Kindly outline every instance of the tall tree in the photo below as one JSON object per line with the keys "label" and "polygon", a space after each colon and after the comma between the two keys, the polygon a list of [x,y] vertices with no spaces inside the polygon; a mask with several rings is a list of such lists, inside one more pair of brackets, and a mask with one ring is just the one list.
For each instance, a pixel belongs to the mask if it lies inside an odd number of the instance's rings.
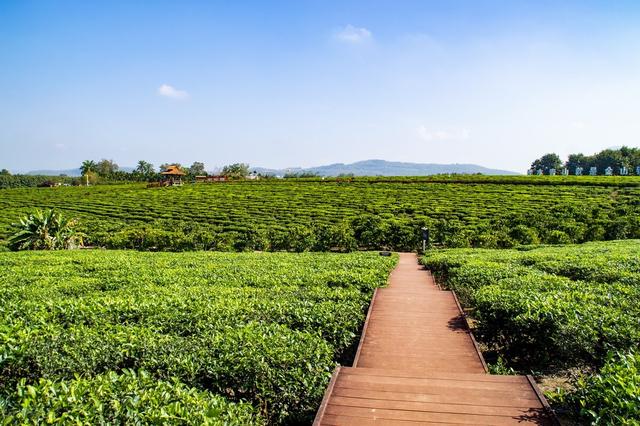
{"label": "tall tree", "polygon": [[97,170],[97,165],[95,161],[91,160],[84,160],[80,168],[81,175],[85,175],[89,172],[96,172]]}
{"label": "tall tree", "polygon": [[550,169],[554,169],[558,170],[562,167],[562,163],[560,158],[557,154],[553,153],[549,153],[544,155],[540,158],[536,160],[531,164],[531,168],[535,170],[542,169],[546,174]]}
{"label": "tall tree", "polygon": [[575,174],[576,167],[581,167],[585,170],[588,166],[589,160],[590,159],[583,154],[579,153],[577,154],[573,154],[569,155],[568,159],[565,165],[569,171],[570,174]]}
{"label": "tall tree", "polygon": [[150,163],[143,160],[139,160],[136,167],[134,170],[134,172],[141,175],[145,177],[148,177],[154,174],[155,172],[153,164]]}
{"label": "tall tree", "polygon": [[619,151],[629,164],[631,167],[635,167],[640,166],[640,148],[632,148],[624,146]]}
{"label": "tall tree", "polygon": [[190,167],[188,171],[189,176],[193,176],[206,175],[205,167],[204,163],[200,162],[194,162]]}
{"label": "tall tree", "polygon": [[597,167],[600,174],[604,174],[604,170],[609,167],[613,168],[616,172],[622,167],[629,167],[630,165],[623,156],[620,150],[606,149],[594,155],[594,165]]}
{"label": "tall tree", "polygon": [[244,163],[236,163],[224,166],[222,171],[222,175],[232,179],[241,179],[246,177],[249,173],[249,165]]}
{"label": "tall tree", "polygon": [[113,160],[101,159],[96,165],[96,171],[99,175],[104,177],[110,175],[119,169],[119,167]]}
{"label": "tall tree", "polygon": [[3,169],[1,170],[0,171],[0,175],[10,176],[11,174],[9,170],[7,169]]}

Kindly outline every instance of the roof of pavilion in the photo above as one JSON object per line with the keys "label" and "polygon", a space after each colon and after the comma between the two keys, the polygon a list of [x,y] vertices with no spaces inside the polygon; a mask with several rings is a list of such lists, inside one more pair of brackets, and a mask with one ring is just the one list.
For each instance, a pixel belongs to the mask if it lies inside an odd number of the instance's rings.
{"label": "roof of pavilion", "polygon": [[166,170],[160,173],[163,175],[167,175],[182,176],[186,175],[178,166],[172,165],[173,166],[168,166]]}

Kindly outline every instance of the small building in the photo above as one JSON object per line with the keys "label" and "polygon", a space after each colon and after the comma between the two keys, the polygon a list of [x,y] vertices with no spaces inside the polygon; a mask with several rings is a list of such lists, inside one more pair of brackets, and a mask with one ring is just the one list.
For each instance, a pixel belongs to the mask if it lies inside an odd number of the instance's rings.
{"label": "small building", "polygon": [[550,168],[548,172],[549,175],[551,176],[555,176],[556,174],[556,169],[554,168]]}
{"label": "small building", "polygon": [[575,175],[577,176],[581,176],[583,173],[583,167],[579,167],[579,166],[575,168]]}
{"label": "small building", "polygon": [[227,177],[222,175],[206,175],[202,176],[196,176],[195,179],[196,183],[208,183],[219,182],[223,182],[227,181]]}
{"label": "small building", "polygon": [[627,167],[623,166],[619,168],[619,174],[622,176],[627,176],[629,172],[628,171]]}
{"label": "small building", "polygon": [[46,180],[38,184],[38,187],[47,187],[51,188],[61,186],[62,184],[63,183],[53,181],[51,180]]}
{"label": "small building", "polygon": [[561,172],[562,176],[568,176],[569,174],[569,169],[565,167],[563,168],[562,168]]}
{"label": "small building", "polygon": [[613,174],[613,168],[609,166],[605,170],[605,175],[608,176],[612,176]]}
{"label": "small building", "polygon": [[162,181],[163,185],[168,186],[179,186],[183,184],[182,177],[186,175],[177,165],[168,166],[166,170],[160,173],[162,176]]}
{"label": "small building", "polygon": [[593,166],[590,168],[589,175],[592,176],[596,176],[597,174],[597,167]]}

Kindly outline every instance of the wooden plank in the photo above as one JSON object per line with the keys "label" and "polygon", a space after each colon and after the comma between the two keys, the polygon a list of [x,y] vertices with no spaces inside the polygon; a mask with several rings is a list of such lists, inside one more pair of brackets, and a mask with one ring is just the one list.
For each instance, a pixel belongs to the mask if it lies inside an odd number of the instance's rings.
{"label": "wooden plank", "polygon": [[[530,382],[525,376],[507,375],[490,375],[482,373],[475,375],[463,374],[452,372],[435,372],[424,378],[456,380],[471,381],[501,382],[502,383],[510,382],[522,384]],[[351,375],[380,376],[416,378],[415,374],[411,373],[406,373],[401,370],[378,369],[372,368],[364,368],[342,367],[340,372],[344,376]]]}
{"label": "wooden plank", "polygon": [[[322,425],[335,426],[411,426],[424,425],[424,422],[419,422],[398,420],[376,419],[370,419],[361,417],[339,416],[328,414],[323,417]],[[438,423],[439,426],[455,425],[455,423]]]}
{"label": "wooden plank", "polygon": [[441,413],[464,414],[516,417],[521,416],[529,411],[531,407],[496,406],[489,404],[485,405],[479,404],[457,404],[440,402],[438,403],[418,401],[409,401],[382,399],[373,399],[354,397],[349,397],[334,395],[331,399],[331,404],[343,406],[382,409],[412,411],[430,413]]}
{"label": "wooden plank", "polygon": [[533,410],[524,413],[518,416],[509,416],[450,413],[425,412],[385,409],[366,408],[356,407],[348,407],[330,404],[327,406],[326,413],[331,414],[380,419],[397,420],[409,420],[419,422],[444,422],[473,425],[509,425],[518,424],[524,421],[534,421],[541,418],[541,414]]}
{"label": "wooden plank", "polygon": [[[329,415],[325,415],[323,420],[322,425],[335,426],[411,426],[424,425],[424,422],[419,422],[398,420],[378,419],[370,419],[359,417]],[[456,425],[454,423],[440,423],[439,421],[438,426]]]}
{"label": "wooden plank", "polygon": [[495,390],[510,391],[530,391],[533,395],[537,397],[528,382],[521,383],[509,382],[496,382],[465,380],[438,379],[413,377],[411,378],[402,378],[386,376],[349,375],[343,374],[337,378],[337,383],[343,384],[350,383],[354,384],[359,383],[376,384],[393,385],[410,387],[427,391],[431,388],[436,387],[440,387],[458,390],[467,389]]}
{"label": "wooden plank", "polygon": [[395,369],[403,365],[409,365],[414,372],[416,368],[446,371],[456,371],[462,368],[466,368],[465,372],[474,371],[483,372],[482,367],[471,364],[476,358],[457,359],[452,361],[451,358],[432,358],[426,359],[418,357],[400,356],[396,356],[389,360],[386,356],[377,356],[375,354],[361,356],[360,361],[360,367],[388,368]]}
{"label": "wooden plank", "polygon": [[365,339],[365,342],[383,339],[382,342],[398,347],[398,342],[406,341],[406,346],[414,344],[416,345],[422,343],[423,346],[433,345],[442,349],[444,349],[446,344],[458,342],[461,343],[467,343],[471,351],[474,351],[472,343],[467,333],[451,333],[447,335],[439,334],[435,334],[431,335],[427,334],[417,334],[407,333],[403,335],[399,335],[399,333],[389,333],[381,334],[376,336],[375,333],[370,331]]}
{"label": "wooden plank", "polygon": [[462,392],[457,389],[453,389],[445,387],[433,387],[427,390],[411,387],[404,388],[400,386],[374,384],[356,385],[339,383],[334,387],[334,391],[338,389],[347,391],[356,396],[361,395],[365,395],[369,393],[385,393],[388,399],[395,400],[393,398],[401,400],[408,395],[421,395],[441,401],[451,403],[478,404],[478,401],[484,401],[485,404],[492,406],[520,406],[521,401],[528,401],[529,408],[542,408],[538,399],[532,396],[532,392],[528,391],[498,391],[494,390],[490,391],[479,389],[467,389]]}
{"label": "wooden plank", "polygon": [[414,358],[418,364],[425,359],[425,352],[428,352],[430,360],[442,360],[451,362],[453,357],[456,361],[462,361],[462,360],[474,362],[477,356],[469,354],[468,348],[465,347],[455,348],[449,352],[433,351],[427,348],[423,350],[419,350],[422,348],[412,348],[394,351],[385,346],[378,348],[368,344],[367,352],[367,356],[394,358],[400,357],[403,358]]}
{"label": "wooden plank", "polygon": [[489,397],[474,395],[456,395],[453,397],[440,394],[414,393],[404,392],[395,392],[359,389],[354,389],[346,387],[336,386],[333,390],[333,396],[356,397],[380,400],[407,401],[442,403],[454,403],[464,405],[483,405],[499,407],[519,407],[521,408],[530,407],[533,401],[535,404],[536,399],[530,397],[529,393],[525,393],[525,397],[519,398],[503,398],[499,400]]}

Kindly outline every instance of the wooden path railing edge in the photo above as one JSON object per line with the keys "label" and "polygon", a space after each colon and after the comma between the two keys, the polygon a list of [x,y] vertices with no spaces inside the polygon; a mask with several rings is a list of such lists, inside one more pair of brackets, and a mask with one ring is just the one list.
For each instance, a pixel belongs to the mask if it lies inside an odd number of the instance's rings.
{"label": "wooden path railing edge", "polygon": [[464,321],[465,326],[468,332],[473,345],[477,355],[483,367],[485,373],[489,374],[489,370],[485,360],[482,354],[478,344],[474,336],[469,323],[468,318],[466,314],[462,308],[458,298],[456,292],[452,290],[451,291],[456,305]]}
{"label": "wooden path railing edge", "polygon": [[367,331],[371,315],[376,299],[378,292],[378,287],[374,291],[367,313],[362,331],[360,335],[360,339],[352,367],[357,367],[358,360],[364,343],[366,332]]}
{"label": "wooden path railing edge", "polygon": [[314,419],[313,426],[320,426],[323,417],[334,387],[341,368],[339,364],[333,372],[329,383],[326,389],[324,394],[323,399]]}
{"label": "wooden path railing edge", "polygon": [[534,391],[545,411],[549,420],[553,426],[562,426],[556,414],[549,404],[544,395],[539,388],[534,378],[530,375],[526,375],[527,380],[528,380],[530,385]]}

